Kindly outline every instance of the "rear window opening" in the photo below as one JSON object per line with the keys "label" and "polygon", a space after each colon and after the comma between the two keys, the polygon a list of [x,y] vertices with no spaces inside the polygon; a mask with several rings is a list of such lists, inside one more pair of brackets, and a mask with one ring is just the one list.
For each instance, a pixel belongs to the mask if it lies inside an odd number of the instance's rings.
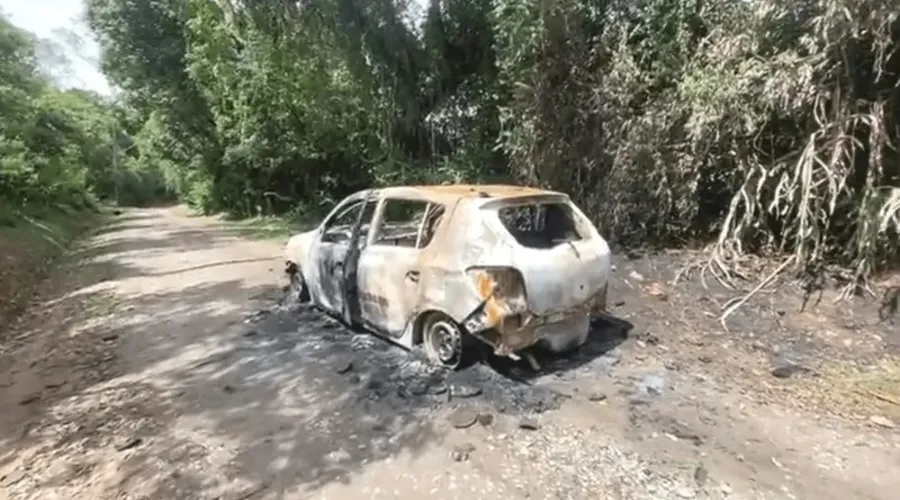
{"label": "rear window opening", "polygon": [[508,207],[498,210],[499,218],[504,226],[520,245],[531,248],[551,248],[562,243],[581,240],[584,236],[579,230],[575,215],[569,205],[565,203],[542,203]]}

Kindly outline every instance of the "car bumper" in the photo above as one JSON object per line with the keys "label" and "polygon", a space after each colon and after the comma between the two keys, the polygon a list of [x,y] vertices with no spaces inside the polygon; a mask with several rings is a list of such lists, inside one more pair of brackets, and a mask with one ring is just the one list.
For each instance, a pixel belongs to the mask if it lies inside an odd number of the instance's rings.
{"label": "car bumper", "polygon": [[586,342],[590,331],[590,317],[606,311],[607,287],[604,287],[598,294],[579,306],[545,315],[536,315],[531,313],[519,314],[504,318],[500,323],[485,331],[474,332],[464,324],[470,332],[493,347],[496,354],[507,356],[533,346],[539,346],[554,352],[563,352],[580,346]]}
{"label": "car bumper", "polygon": [[585,314],[570,317],[564,321],[541,326],[536,329],[533,344],[540,347],[556,353],[564,352],[579,347],[585,343],[588,337],[590,330],[590,316]]}

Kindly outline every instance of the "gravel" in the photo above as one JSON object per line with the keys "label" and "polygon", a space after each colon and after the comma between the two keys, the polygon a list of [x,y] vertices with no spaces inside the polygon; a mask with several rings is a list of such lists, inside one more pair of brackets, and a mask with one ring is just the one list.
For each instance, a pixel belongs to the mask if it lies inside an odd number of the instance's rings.
{"label": "gravel", "polygon": [[658,500],[684,498],[684,492],[694,493],[693,478],[660,472],[661,467],[640,458],[634,452],[624,449],[602,432],[579,429],[573,426],[547,425],[538,432],[521,431],[512,436],[511,450],[516,459],[509,462],[512,468],[507,476],[512,478],[527,477],[530,482],[521,487],[542,491],[548,498],[595,498],[596,492],[606,492],[612,498],[625,498],[637,500]]}

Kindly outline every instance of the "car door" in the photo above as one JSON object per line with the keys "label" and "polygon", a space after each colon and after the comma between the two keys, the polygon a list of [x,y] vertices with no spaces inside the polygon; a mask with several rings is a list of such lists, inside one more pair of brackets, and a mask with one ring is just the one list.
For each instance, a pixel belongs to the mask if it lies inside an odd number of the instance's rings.
{"label": "car door", "polygon": [[[362,220],[368,213],[370,222],[373,203],[367,203],[365,198],[349,198],[337,206],[322,224],[309,252],[309,268],[307,280],[312,300],[319,306],[335,314],[343,314],[346,304],[344,299],[345,266],[346,259],[354,234],[367,233],[370,224]],[[365,241],[365,235],[356,237],[359,242]]]}
{"label": "car door", "polygon": [[421,200],[389,198],[383,200],[375,216],[369,243],[360,256],[358,267],[359,279],[359,290],[363,320],[368,327],[395,338],[401,337],[408,322],[416,310],[419,287],[421,253],[430,241],[438,222],[443,214],[443,207]]}

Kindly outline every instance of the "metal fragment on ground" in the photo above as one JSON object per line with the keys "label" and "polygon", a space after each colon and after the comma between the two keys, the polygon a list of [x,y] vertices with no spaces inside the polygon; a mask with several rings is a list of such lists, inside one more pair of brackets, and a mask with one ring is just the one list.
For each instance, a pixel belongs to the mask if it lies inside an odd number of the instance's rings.
{"label": "metal fragment on ground", "polygon": [[451,458],[455,461],[459,462],[468,460],[471,453],[475,451],[475,446],[472,444],[467,442],[462,444],[454,445],[451,451]]}
{"label": "metal fragment on ground", "polygon": [[540,423],[535,420],[531,418],[526,417],[521,419],[519,423],[519,428],[527,430],[537,430],[541,428]]}
{"label": "metal fragment on ground", "polygon": [[466,408],[458,408],[449,417],[452,426],[458,429],[464,429],[470,427],[476,423],[477,419],[477,415],[473,410]]}

